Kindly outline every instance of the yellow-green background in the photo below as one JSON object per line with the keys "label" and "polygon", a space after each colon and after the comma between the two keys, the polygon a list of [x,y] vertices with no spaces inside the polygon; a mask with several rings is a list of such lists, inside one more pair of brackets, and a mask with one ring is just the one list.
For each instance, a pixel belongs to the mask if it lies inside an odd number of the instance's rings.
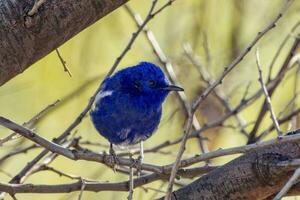
{"label": "yellow-green background", "polygon": [[[83,109],[91,96],[114,61],[127,44],[132,33],[137,28],[123,7],[115,11],[80,33],[59,48],[73,75],[72,79],[64,72],[61,64],[55,52],[51,53],[28,69],[22,74],[0,87],[0,115],[8,118],[19,123],[25,122],[47,105],[58,99],[62,99],[88,81],[97,77],[98,79],[79,92],[65,104],[59,106],[46,116],[36,127],[36,131],[41,135],[49,139],[59,136]],[[214,78],[218,77],[225,65],[231,62],[262,28],[274,18],[285,1],[278,0],[177,0],[174,4],[166,9],[149,24],[150,29],[154,32],[160,45],[174,65],[174,69],[190,100],[193,98],[203,84],[195,68],[191,66],[183,54],[182,44],[189,42]],[[250,95],[259,88],[254,51],[251,51],[247,56],[227,78],[221,87],[226,94],[231,95],[231,103],[237,105],[247,84],[251,81]],[[261,59],[265,75],[269,63],[280,43],[293,25],[300,19],[300,1],[296,0],[292,6],[279,22],[277,27],[266,35],[259,43]],[[83,161],[73,161],[60,157],[50,165],[67,173],[75,174],[87,178],[113,182],[128,180],[127,176],[113,173],[112,170],[100,164]],[[181,107],[174,95],[170,95],[164,105],[164,111],[161,125],[157,133],[145,143],[145,147],[149,147],[169,139],[174,139],[182,135],[182,126],[184,122],[183,112],[176,112],[174,117],[168,120],[174,111]],[[132,65],[143,60],[158,62],[144,35],[140,35],[130,51],[121,62],[120,67]],[[239,132],[231,129],[217,129],[208,133],[216,136],[210,143],[211,150],[245,144],[246,140]],[[291,75],[277,90],[272,100],[276,113],[282,110],[292,95],[294,75]],[[34,156],[38,154],[41,150],[36,150],[11,158],[1,165],[1,169],[14,175]],[[25,183],[54,184],[63,183],[73,181],[50,172],[41,172],[30,177]],[[93,128],[89,118],[85,118],[81,124],[76,128],[77,133],[85,140],[107,143]],[[166,149],[172,155],[152,154],[146,154],[145,162],[160,165],[167,164],[174,161],[178,146]],[[77,199],[78,191],[71,194],[18,194],[17,199]],[[82,199],[126,199],[128,194],[124,192],[109,192],[96,193],[85,192]],[[208,121],[218,116],[222,112],[213,99],[202,110],[202,116],[198,115],[200,122]],[[151,4],[151,0],[133,0],[129,4],[144,17]],[[249,122],[255,120],[262,101],[261,99],[243,112],[242,116]],[[134,199],[150,199],[163,195],[150,190],[136,189],[134,193]],[[186,156],[200,153],[198,145],[196,140],[191,140],[187,145]],[[211,55],[210,64],[206,60],[206,55],[203,47],[205,31]],[[0,148],[0,156],[16,148],[14,141]],[[167,186],[159,181],[145,186],[165,190]],[[215,165],[224,163],[233,158],[229,156],[214,161]],[[275,66],[275,72],[280,66],[286,54],[284,52]],[[0,138],[4,137],[10,132],[0,126]],[[0,172],[0,182],[6,182],[11,178]],[[267,127],[270,122],[268,115],[262,126]],[[93,148],[99,152],[104,148]],[[290,40],[285,50],[287,50],[292,41]],[[159,6],[166,1],[159,0]],[[184,184],[191,180],[183,180]],[[23,145],[30,144],[27,140]]]}

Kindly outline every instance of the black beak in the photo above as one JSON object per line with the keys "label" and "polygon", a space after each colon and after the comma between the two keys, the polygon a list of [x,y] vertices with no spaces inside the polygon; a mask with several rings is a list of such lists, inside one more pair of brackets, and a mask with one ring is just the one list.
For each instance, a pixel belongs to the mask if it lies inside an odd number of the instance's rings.
{"label": "black beak", "polygon": [[172,91],[184,91],[184,89],[178,86],[174,85],[169,85],[167,86],[162,88],[163,90]]}

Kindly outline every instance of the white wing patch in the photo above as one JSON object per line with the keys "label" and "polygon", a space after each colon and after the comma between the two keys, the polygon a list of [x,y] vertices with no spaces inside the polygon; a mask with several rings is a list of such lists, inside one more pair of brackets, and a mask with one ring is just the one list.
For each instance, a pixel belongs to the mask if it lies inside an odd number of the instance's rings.
{"label": "white wing patch", "polygon": [[113,93],[113,91],[106,91],[100,90],[98,94],[97,94],[95,98],[95,102],[93,106],[92,110],[97,111],[98,111],[99,107],[98,109],[98,106],[96,106],[97,102],[101,101],[101,99],[105,98],[103,97],[111,96]]}
{"label": "white wing patch", "polygon": [[110,96],[112,95],[113,91],[104,91],[100,90],[100,92],[96,95],[95,102],[97,102],[101,100],[101,99],[105,97]]}

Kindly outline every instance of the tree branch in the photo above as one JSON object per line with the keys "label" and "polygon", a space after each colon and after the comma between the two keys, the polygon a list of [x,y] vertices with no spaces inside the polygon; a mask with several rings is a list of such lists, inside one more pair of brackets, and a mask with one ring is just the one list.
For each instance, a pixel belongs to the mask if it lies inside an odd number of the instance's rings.
{"label": "tree branch", "polygon": [[[254,149],[242,156],[211,172],[188,185],[172,193],[172,199],[181,200],[212,199],[243,199],[247,200],[254,199],[265,199],[275,194],[283,187],[285,183],[293,173],[293,171],[300,166],[287,164],[295,159],[299,161],[300,153],[299,140],[297,141],[278,144],[274,144],[260,148]],[[287,133],[293,137],[299,134],[299,130],[293,133]]]}
{"label": "tree branch", "polygon": [[0,0],[0,83],[2,85],[9,80],[18,74],[22,73],[26,69],[32,64],[43,57],[63,43],[90,25],[128,1],[129,0],[103,0],[99,1],[91,0],[79,0],[75,1],[67,0],[26,1]]}

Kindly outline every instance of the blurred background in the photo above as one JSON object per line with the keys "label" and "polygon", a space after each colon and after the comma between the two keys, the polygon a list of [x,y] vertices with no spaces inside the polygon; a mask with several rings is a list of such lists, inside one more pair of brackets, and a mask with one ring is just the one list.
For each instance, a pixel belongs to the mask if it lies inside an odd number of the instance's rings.
{"label": "blurred background", "polygon": [[[123,6],[83,31],[60,47],[60,52],[72,74],[72,78],[64,71],[61,63],[55,51],[36,63],[22,74],[0,87],[0,115],[22,124],[28,120],[48,105],[60,99],[60,103],[43,117],[35,126],[35,131],[50,140],[60,135],[85,107],[89,99],[97,88],[117,57],[126,46],[132,34],[136,29],[136,24]],[[161,47],[173,65],[179,82],[185,89],[189,102],[206,87],[197,69],[188,59],[184,52],[183,45],[189,45],[213,79],[217,78],[223,70],[249,43],[278,13],[286,1],[278,0],[209,0],[195,0],[183,1],[178,0],[153,19],[148,26],[154,33]],[[246,57],[230,74],[219,88],[229,98],[229,102],[233,105],[238,105],[246,89],[250,85],[248,93],[253,94],[259,87],[257,68],[255,62],[255,50],[251,51]],[[300,1],[295,1],[274,29],[269,32],[258,44],[264,76],[267,76],[268,67],[280,44],[300,18]],[[164,104],[162,121],[158,130],[150,139],[145,142],[145,148],[150,147],[167,140],[171,140],[181,137],[185,120],[185,114],[180,103],[173,93]],[[101,164],[83,161],[72,161],[59,156],[50,166],[65,172],[94,180],[115,182],[128,180],[128,176],[113,171]],[[237,129],[228,126],[211,129],[205,132],[204,136],[209,138],[208,146],[210,150],[225,148],[246,144],[247,138]],[[293,96],[299,74],[298,66],[288,72],[285,78],[272,97],[273,106],[277,115],[284,109]],[[124,57],[118,69],[135,64],[144,60],[160,64],[145,36],[141,34],[128,54]],[[42,149],[34,149],[27,152],[0,162],[0,182],[7,182],[27,164]],[[201,125],[211,121],[224,114],[225,110],[212,94],[201,105],[197,113],[197,117]],[[149,153],[145,155],[145,162],[159,165],[168,164],[174,162],[179,145],[175,145],[162,150],[166,153]],[[167,186],[165,182],[158,181],[134,190],[134,199],[152,199],[160,197],[164,194],[154,190],[152,188],[165,191]],[[69,179],[48,171],[41,171],[29,177],[24,183],[53,184],[73,182]],[[108,142],[95,131],[87,116],[75,131],[77,136],[81,136],[83,140],[95,141],[108,146]],[[41,199],[78,199],[78,192],[68,194],[20,194],[16,195],[18,199],[26,200]],[[251,123],[256,119],[263,100],[262,96],[253,104],[240,113],[247,125],[246,130],[251,131]],[[98,193],[84,192],[83,199],[127,199],[127,192],[102,192]],[[0,148],[0,157],[9,152],[30,145],[29,141],[20,138],[7,143]],[[145,17],[152,1],[131,0],[128,4],[138,13]],[[201,153],[197,139],[192,139],[188,141],[184,157],[190,156]],[[290,39],[275,63],[273,72],[276,73],[281,66],[294,39]],[[227,162],[236,156],[227,156],[212,160],[212,164],[219,165]],[[264,131],[272,122],[267,114],[258,131]],[[12,133],[0,126],[0,138]],[[98,152],[109,149],[102,146],[87,146]],[[284,132],[291,128],[289,122],[280,126]],[[225,123],[232,126],[237,122],[231,117]],[[186,184],[193,180],[183,179],[179,183]],[[299,108],[300,100],[295,100],[295,106]],[[268,135],[267,139],[273,137],[276,133]],[[160,0],[158,4],[162,5],[166,1]]]}

